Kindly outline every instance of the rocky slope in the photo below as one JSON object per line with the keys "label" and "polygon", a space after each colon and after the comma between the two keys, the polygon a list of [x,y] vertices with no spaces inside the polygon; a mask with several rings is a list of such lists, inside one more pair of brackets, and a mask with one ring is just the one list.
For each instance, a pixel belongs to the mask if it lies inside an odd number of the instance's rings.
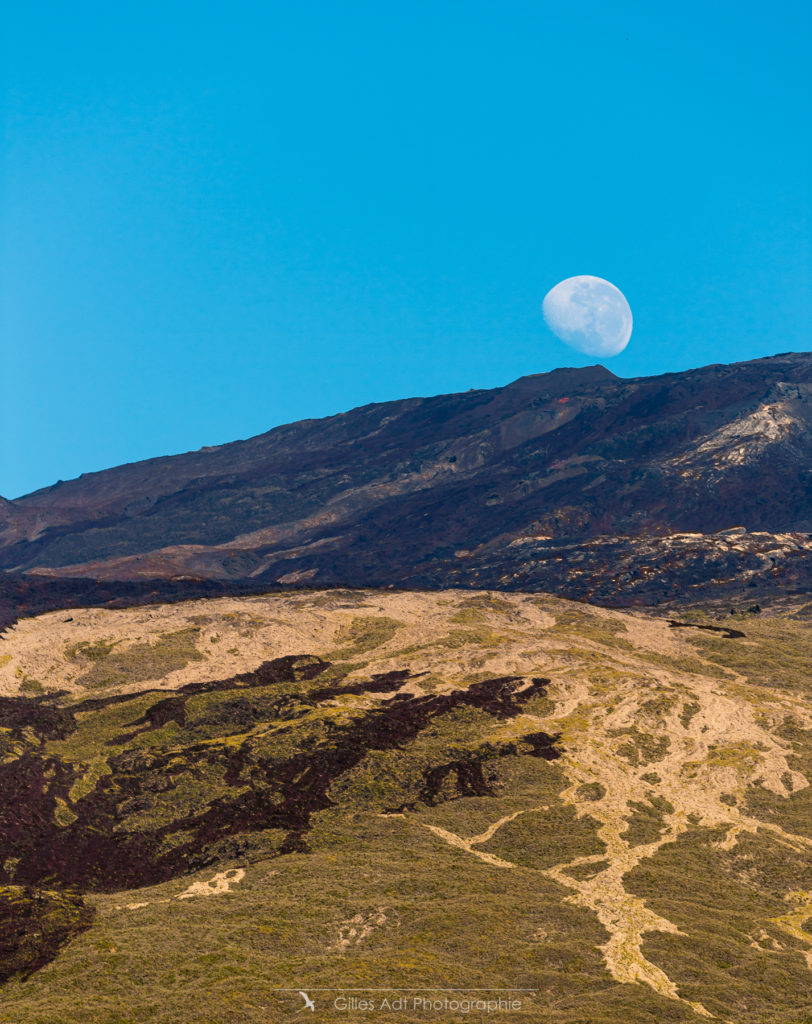
{"label": "rocky slope", "polygon": [[338,416],[280,427],[256,438],[176,457],[156,459],[81,477],[0,506],[0,567],[8,572],[113,580],[183,579],[321,585],[440,587],[452,586],[554,591],[567,596],[613,604],[648,604],[730,594],[744,600],[811,588],[812,354],[791,354],[635,380],[619,380],[601,366],[525,377],[504,388],[367,406]]}
{"label": "rocky slope", "polygon": [[[510,1021],[607,1024],[713,1020],[744,1024],[799,1024],[812,1016],[812,702],[809,683],[812,603],[784,615],[671,618],[599,609],[543,595],[453,591],[422,593],[335,591],[217,598],[119,609],[70,609],[24,619],[0,635],[0,978],[5,979],[0,1017],[22,1024],[266,1022],[300,1010],[302,989],[314,996],[319,1020],[367,1019],[335,1005],[336,998],[377,1000],[376,1018],[406,1022],[473,1019],[459,1001],[484,997],[473,990],[512,987]],[[380,1009],[384,995],[372,988],[406,1000],[405,1009]]]}

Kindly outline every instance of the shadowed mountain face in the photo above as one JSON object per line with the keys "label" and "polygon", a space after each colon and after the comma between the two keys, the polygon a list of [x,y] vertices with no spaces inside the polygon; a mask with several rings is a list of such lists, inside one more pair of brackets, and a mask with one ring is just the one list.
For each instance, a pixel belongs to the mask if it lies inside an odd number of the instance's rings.
{"label": "shadowed mountain face", "polygon": [[623,604],[702,598],[747,587],[754,598],[787,589],[809,590],[812,518],[812,354],[791,354],[631,381],[618,379],[602,366],[525,377],[501,389],[377,404],[325,419],[298,422],[246,441],[90,474],[0,505],[0,568],[17,572],[108,580],[201,580],[301,585],[451,586],[553,591],[573,597]]}

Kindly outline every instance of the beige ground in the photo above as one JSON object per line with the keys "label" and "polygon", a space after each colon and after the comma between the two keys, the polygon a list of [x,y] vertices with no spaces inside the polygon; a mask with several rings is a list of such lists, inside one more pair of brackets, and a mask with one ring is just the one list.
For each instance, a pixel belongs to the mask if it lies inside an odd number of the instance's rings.
{"label": "beige ground", "polygon": [[[133,644],[159,641],[160,636],[195,627],[201,629],[196,643],[204,659],[165,675],[123,687],[124,692],[160,688],[172,689],[189,682],[217,679],[255,669],[260,662],[284,655],[302,653],[326,656],[348,647],[347,658],[364,664],[355,674],[360,677],[407,666],[416,647],[420,649],[420,670],[450,681],[464,678],[475,670],[487,675],[532,674],[549,662],[535,640],[555,621],[534,596],[513,596],[503,601],[507,612],[498,616],[497,629],[479,638],[483,646],[470,636],[472,625],[450,621],[471,594],[455,592],[432,594],[414,593],[354,592],[330,601],[330,606],[319,606],[320,595],[273,595],[240,599],[224,598],[118,610],[84,609],[55,612],[24,620],[0,636],[0,694],[18,693],[23,679],[35,679],[45,690],[66,689],[88,697],[88,692],[75,682],[83,667],[67,657],[65,652],[81,642],[121,641],[117,649],[124,651]],[[358,618],[392,618],[402,623],[390,641],[356,657],[351,643],[340,641],[341,630]]]}
{"label": "beige ground", "polygon": [[243,868],[234,868],[225,871],[216,873],[209,880],[198,880],[189,885],[185,890],[171,897],[157,900],[138,901],[116,906],[116,910],[138,910],[148,906],[152,903],[170,903],[174,900],[182,900],[228,894],[232,891],[232,887],[242,881],[246,873]]}
{"label": "beige ground", "polygon": [[[82,665],[68,655],[78,642],[109,641],[125,652],[131,644],[155,643],[163,635],[195,627],[197,648],[204,657],[162,678],[131,683],[124,689],[173,688],[188,682],[227,677],[284,654],[306,653],[357,663],[351,677],[409,667],[422,674],[410,684],[415,691],[458,687],[478,678],[505,674],[550,677],[551,712],[543,717],[524,715],[506,724],[506,730],[561,732],[565,753],[559,762],[571,783],[561,797],[580,814],[596,818],[607,853],[549,867],[546,874],[571,890],[571,902],[593,910],[610,935],[602,950],[608,970],[618,981],[642,983],[671,998],[681,998],[674,983],[642,954],[645,932],[678,930],[626,890],[623,878],[633,867],[694,825],[728,829],[723,845],[731,848],[742,833],[760,833],[798,850],[812,850],[812,840],[750,818],[734,802],[756,776],[767,789],[784,797],[809,785],[809,780],[788,764],[791,747],[771,730],[788,715],[812,728],[812,707],[794,694],[752,687],[743,676],[702,662],[682,631],[670,630],[666,621],[645,615],[607,611],[539,595],[443,593],[329,592],[213,600],[113,611],[94,609],[51,613],[19,623],[0,638],[0,693],[15,694],[33,679],[43,690],[66,689],[88,696],[77,682]],[[513,864],[480,848],[517,815],[541,808],[524,808],[499,819],[479,835],[467,838],[422,822],[439,839],[501,871]],[[643,845],[631,846],[626,833],[634,805],[664,798],[672,809],[663,814],[659,838]],[[812,913],[809,894],[801,894],[788,913],[774,922],[812,948],[812,936],[801,927]],[[382,926],[387,914],[382,907],[375,918],[341,922],[335,948],[362,940],[368,929]],[[568,868],[594,863],[598,872],[589,878],[573,878]],[[583,786],[601,784],[604,795],[588,799]]]}

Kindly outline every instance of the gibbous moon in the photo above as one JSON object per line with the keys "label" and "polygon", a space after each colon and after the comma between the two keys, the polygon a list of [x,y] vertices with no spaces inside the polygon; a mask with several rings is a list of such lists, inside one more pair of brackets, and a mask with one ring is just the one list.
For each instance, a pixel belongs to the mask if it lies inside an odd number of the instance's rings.
{"label": "gibbous moon", "polygon": [[542,308],[545,321],[553,333],[572,348],[589,355],[614,356],[620,353],[628,344],[632,331],[633,321],[630,306],[621,291],[608,281],[594,276],[583,275],[565,279],[552,288],[544,298]]}

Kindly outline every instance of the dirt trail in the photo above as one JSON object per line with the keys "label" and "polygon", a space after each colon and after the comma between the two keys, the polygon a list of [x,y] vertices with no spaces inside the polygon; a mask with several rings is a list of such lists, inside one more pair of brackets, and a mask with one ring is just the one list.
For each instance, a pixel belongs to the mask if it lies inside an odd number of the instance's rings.
{"label": "dirt trail", "polygon": [[[624,879],[636,866],[692,828],[726,830],[719,846],[731,850],[743,834],[757,834],[796,849],[812,849],[812,840],[750,817],[740,805],[753,780],[782,798],[808,786],[811,781],[789,764],[793,747],[771,731],[789,715],[804,728],[812,728],[810,706],[790,692],[750,687],[745,676],[707,661],[681,630],[671,630],[666,620],[586,606],[540,595],[450,591],[429,594],[356,591],[218,599],[120,610],[83,609],[51,613],[16,624],[0,641],[0,693],[35,692],[34,685],[88,696],[81,681],[86,649],[125,664],[128,650],[143,651],[181,633],[195,645],[195,660],[149,679],[141,677],[117,686],[121,692],[174,687],[251,671],[270,658],[304,651],[351,666],[343,684],[412,666],[420,667],[401,693],[435,694],[471,686],[484,677],[548,677],[550,711],[518,715],[509,729],[560,734],[564,755],[557,760],[569,783],[560,795],[563,804],[596,821],[605,853],[557,864],[541,872],[568,889],[572,902],[591,910],[610,934],[602,949],[608,971],[617,981],[641,983],[670,998],[681,999],[675,982],[642,954],[644,936],[653,930],[680,934],[674,923],[652,912],[643,899],[627,891]],[[519,815],[541,808],[521,806],[469,839],[424,820],[420,824],[448,845],[498,870],[512,869],[512,862],[480,848]],[[812,936],[802,928],[812,912],[807,899],[772,922],[811,948],[806,960],[812,970]],[[629,822],[643,807],[660,832],[635,845]],[[570,870],[593,864],[597,871],[590,878],[574,877]],[[708,1014],[699,1004],[690,1004],[698,1014]],[[724,642],[748,645],[746,637]],[[382,697],[364,694],[372,704]]]}
{"label": "dirt trail", "polygon": [[[675,925],[649,910],[642,899],[626,892],[623,886],[623,875],[645,856],[651,856],[667,839],[638,848],[633,853],[619,837],[601,829],[600,834],[608,846],[605,854],[580,857],[540,872],[565,886],[576,889],[577,894],[572,901],[593,911],[612,937],[601,948],[611,974],[618,982],[645,983],[660,994],[685,1002],[702,1016],[711,1016],[700,1003],[680,999],[676,986],[661,969],[644,958],[640,949],[643,933],[655,930],[683,934]],[[423,826],[450,845],[474,856],[491,866],[508,869],[515,868],[515,864],[473,847],[491,839],[502,826],[522,814],[547,810],[546,806],[520,810],[501,818],[478,836],[467,839],[440,827],[427,824]],[[582,865],[604,862],[608,857],[611,865],[590,880],[578,881],[566,874],[567,869]]]}
{"label": "dirt trail", "polygon": [[167,904],[177,900],[183,900],[200,897],[208,897],[230,893],[232,887],[242,881],[246,873],[245,869],[239,868],[233,868],[215,874],[209,880],[193,882],[182,892],[172,897],[155,900],[135,902],[123,905],[116,905],[115,910],[137,910],[154,904]]}
{"label": "dirt trail", "polygon": [[[581,706],[581,728],[571,734],[566,753],[559,763],[572,782],[560,796],[580,814],[587,814],[601,822],[598,834],[606,846],[607,867],[587,880],[573,878],[565,870],[583,862],[581,858],[552,868],[547,874],[574,891],[573,901],[594,911],[611,935],[603,950],[608,969],[618,981],[643,981],[662,994],[678,998],[675,986],[665,974],[643,956],[641,944],[645,931],[678,932],[672,923],[652,913],[640,898],[626,892],[623,877],[637,865],[692,827],[728,828],[724,848],[733,848],[740,834],[763,832],[795,847],[812,848],[812,840],[785,832],[777,826],[749,817],[733,804],[756,775],[765,787],[784,797],[810,784],[806,777],[791,768],[786,759],[793,751],[761,724],[765,703],[757,708],[725,693],[725,683],[716,678],[659,671],[654,675],[660,685],[660,705],[655,715],[646,706],[647,693],[633,683],[618,682],[614,709],[607,714],[605,705]],[[666,800],[671,809],[662,814],[660,837],[646,845],[630,846],[625,835],[634,808],[654,801]],[[775,709],[785,713],[788,702],[795,713],[808,720],[807,708],[785,697]],[[599,800],[585,798],[584,784],[599,782],[606,790]],[[708,1014],[702,1006],[691,1004],[699,1014]],[[555,717],[545,720],[548,727],[555,728]]]}
{"label": "dirt trail", "polygon": [[435,825],[424,824],[424,827],[449,844],[473,855],[492,866],[504,868],[515,868],[514,864],[485,851],[477,850],[473,847],[487,843],[502,826],[523,814],[548,810],[546,806],[518,810],[501,818],[488,827],[484,832],[468,839]]}
{"label": "dirt trail", "polygon": [[[812,840],[748,816],[736,804],[754,777],[766,788],[785,798],[811,782],[787,762],[793,748],[770,731],[765,722],[790,714],[812,727],[808,705],[788,694],[759,694],[758,704],[741,699],[746,678],[732,671],[723,678],[644,665],[646,682],[641,686],[641,653],[678,655],[686,650],[664,623],[638,618],[626,631],[633,649],[616,649],[609,654],[617,669],[610,686],[591,686],[589,673],[550,671],[553,681],[548,694],[557,704],[552,715],[537,718],[539,726],[552,733],[562,732],[565,752],[558,763],[571,783],[560,795],[564,803],[599,822],[598,836],[606,847],[602,854],[579,857],[541,872],[572,891],[571,902],[593,911],[610,935],[602,949],[608,971],[617,981],[645,983],[660,994],[686,1002],[701,1016],[711,1016],[702,1004],[682,999],[674,982],[642,953],[642,941],[648,931],[683,934],[672,922],[654,913],[641,898],[627,891],[623,878],[637,865],[693,827],[724,828],[728,831],[720,846],[731,850],[743,833],[759,834],[798,849],[812,849]],[[529,809],[525,808],[499,819],[479,836],[467,839],[433,825],[424,825],[448,844],[500,869],[516,866],[476,847],[494,836],[500,827]],[[642,805],[660,811],[659,836],[653,841],[632,846],[628,833],[629,819]],[[805,898],[797,908],[773,922],[810,947],[805,959],[812,970],[812,937],[802,926],[812,915],[812,900]],[[603,648],[601,643],[584,639],[579,645],[585,659]],[[594,863],[597,872],[589,878],[574,878],[569,870]],[[605,611],[606,620],[632,618]],[[595,798],[595,783],[603,794]],[[703,661],[690,649],[694,661]]]}
{"label": "dirt trail", "polygon": [[[771,921],[798,940],[811,945],[810,933],[807,929],[812,920],[812,893],[803,891],[798,891],[787,894],[787,900],[794,904],[794,909],[786,914],[771,919]],[[805,959],[811,971],[812,969],[812,948],[804,953]]]}

